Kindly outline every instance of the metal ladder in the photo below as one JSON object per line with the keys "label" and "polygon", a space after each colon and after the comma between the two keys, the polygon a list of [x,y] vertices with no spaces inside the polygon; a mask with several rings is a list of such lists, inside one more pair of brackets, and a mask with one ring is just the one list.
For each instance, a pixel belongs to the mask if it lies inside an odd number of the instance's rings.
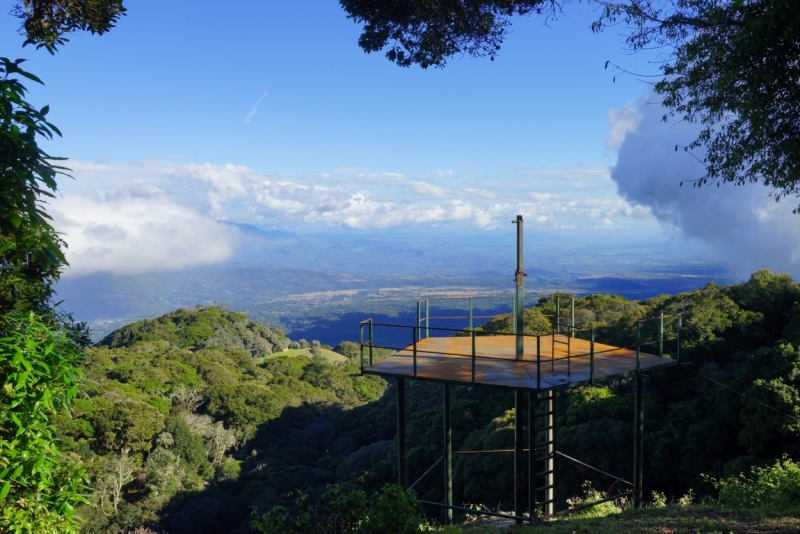
{"label": "metal ladder", "polygon": [[544,517],[552,516],[555,511],[555,484],[554,480],[555,468],[555,393],[551,390],[546,390],[538,393],[531,391],[531,399],[529,428],[531,429],[530,440],[532,444],[530,451],[530,457],[532,461],[529,466],[533,489],[530,493],[530,509],[532,513]]}

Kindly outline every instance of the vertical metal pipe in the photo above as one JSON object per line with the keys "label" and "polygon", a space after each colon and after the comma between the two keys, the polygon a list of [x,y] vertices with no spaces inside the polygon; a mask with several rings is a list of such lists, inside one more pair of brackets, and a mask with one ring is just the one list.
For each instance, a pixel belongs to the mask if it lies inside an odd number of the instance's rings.
{"label": "vertical metal pipe", "polygon": [[634,435],[634,508],[642,508],[643,465],[643,438],[644,430],[643,419],[644,415],[643,400],[643,377],[637,372],[635,376],[635,410]]}
{"label": "vertical metal pipe", "polygon": [[474,326],[473,325],[473,298],[469,296],[469,329],[472,330]]}
{"label": "vertical metal pipe", "polygon": [[525,275],[523,265],[523,217],[518,214],[516,220],[512,222],[517,224],[517,267],[515,275],[516,289],[516,299],[515,303],[516,315],[515,319],[516,325],[515,329],[516,337],[516,360],[523,360],[524,356],[524,279]]}
{"label": "vertical metal pipe", "polygon": [[515,297],[511,297],[512,315],[512,333],[515,334],[517,333],[517,312],[516,301]]}
{"label": "vertical metal pipe", "polygon": [[370,319],[369,326],[369,338],[370,336],[369,343],[369,363],[371,367],[373,364],[373,350],[374,344],[373,327],[373,323]]}
{"label": "vertical metal pipe", "polygon": [[641,321],[637,321],[636,326],[636,372],[638,373],[640,369],[641,342]]}
{"label": "vertical metal pipe", "polygon": [[[445,460],[445,503],[449,506],[453,506],[452,451],[452,436],[450,386],[447,382],[443,384],[444,402],[444,432],[445,448],[444,452]],[[446,521],[449,526],[453,521],[453,509],[446,509]]]}
{"label": "vertical metal pipe", "polygon": [[361,323],[359,328],[360,332],[359,331],[360,337],[360,366],[361,372],[363,375],[364,365],[364,335],[363,331],[364,327],[363,323]]}
{"label": "vertical metal pipe", "polygon": [[527,506],[529,514],[529,523],[534,524],[536,516],[535,509],[536,504],[535,479],[535,460],[536,456],[535,445],[536,440],[535,419],[535,396],[540,392],[537,388],[537,392],[531,391],[528,392],[528,445],[529,451],[528,453],[527,492],[528,499]]}
{"label": "vertical metal pipe", "polygon": [[406,457],[406,418],[405,395],[405,378],[397,378],[397,415],[398,437],[398,483],[402,488],[406,489],[408,485],[407,482]]}
{"label": "vertical metal pipe", "polygon": [[560,305],[560,298],[558,295],[556,298],[556,333],[560,334],[561,332],[561,326]]}
{"label": "vertical metal pipe", "polygon": [[429,309],[429,299],[425,299],[425,321],[426,327],[425,334],[425,338],[429,337],[430,316]]}
{"label": "vertical metal pipe", "polygon": [[546,434],[546,443],[548,443],[546,450],[547,459],[545,463],[545,471],[549,473],[545,476],[545,485],[547,488],[545,491],[545,515],[552,516],[555,512],[555,430],[554,426],[555,422],[555,393],[552,389],[547,391],[546,396],[547,400],[546,405],[546,423],[547,427]]}
{"label": "vertical metal pipe", "polygon": [[681,363],[681,341],[682,319],[682,315],[678,315],[677,338],[677,346],[676,350],[678,363]]}
{"label": "vertical metal pipe", "polygon": [[590,384],[594,386],[594,375],[595,365],[594,356],[595,330],[592,326],[590,334]]}
{"label": "vertical metal pipe", "polygon": [[416,327],[412,327],[413,333],[413,376],[415,380],[417,377],[417,339],[418,335]]}
{"label": "vertical metal pipe", "polygon": [[472,359],[472,385],[474,386],[476,383],[476,335],[475,331],[471,331]]}
{"label": "vertical metal pipe", "polygon": [[537,390],[541,389],[541,336],[537,336],[536,339],[537,345],[536,349],[537,359]]}
{"label": "vertical metal pipe", "polygon": [[573,337],[575,336],[575,301],[574,296],[571,300],[571,315],[570,332],[571,332],[570,336]]}
{"label": "vertical metal pipe", "polygon": [[664,314],[662,310],[660,314],[659,329],[659,356],[663,356],[663,351],[664,329]]}
{"label": "vertical metal pipe", "polygon": [[421,328],[422,324],[421,307],[421,301],[417,301],[417,326]]}
{"label": "vertical metal pipe", "polygon": [[[524,421],[523,417],[524,407],[524,392],[521,390],[515,390],[515,419],[514,442],[514,515],[521,516],[524,512],[526,501],[524,484],[525,474],[524,437]],[[522,521],[518,519],[516,524],[520,524]]]}

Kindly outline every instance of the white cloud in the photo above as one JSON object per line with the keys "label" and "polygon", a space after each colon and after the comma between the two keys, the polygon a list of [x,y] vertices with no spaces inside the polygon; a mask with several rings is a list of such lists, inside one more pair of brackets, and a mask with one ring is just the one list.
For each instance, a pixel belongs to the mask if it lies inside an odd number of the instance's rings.
{"label": "white cloud", "polygon": [[397,173],[363,173],[361,168],[349,173],[340,168],[335,174],[288,177],[265,175],[247,167],[235,165],[190,164],[171,161],[141,161],[119,164],[104,162],[69,161],[75,179],[62,182],[62,196],[51,204],[58,230],[65,231],[72,274],[102,270],[121,272],[173,269],[225,261],[236,251],[237,233],[234,227],[217,223],[221,220],[285,227],[318,226],[371,229],[450,226],[479,229],[503,228],[519,213],[534,227],[554,229],[627,226],[631,217],[644,222],[650,215],[647,209],[629,204],[615,193],[608,169],[513,170],[497,176],[464,178],[456,176],[433,184]]}
{"label": "white cloud", "polygon": [[663,110],[655,105],[640,109],[642,119],[635,133],[628,133],[619,150],[618,161],[611,174],[621,194],[629,203],[649,209],[658,220],[669,227],[679,229],[685,237],[698,239],[723,255],[732,271],[742,277],[764,267],[800,276],[800,234],[797,230],[798,216],[791,214],[794,205],[791,201],[776,203],[768,196],[770,190],[759,184],[740,186],[724,184],[719,187],[692,187],[690,181],[703,175],[703,167],[693,156],[673,149],[677,145],[687,145],[697,134],[697,127],[686,123],[666,124],[661,121]]}
{"label": "white cloud", "polygon": [[626,106],[616,109],[611,109],[608,116],[609,128],[609,134],[605,142],[607,149],[616,149],[621,146],[626,136],[630,132],[635,132],[638,125],[642,117],[640,112],[637,108],[627,104]]}
{"label": "white cloud", "polygon": [[222,225],[191,208],[177,204],[156,187],[146,184],[135,184],[131,187],[100,192],[93,188],[76,194],[67,194],[53,201],[49,211],[54,219],[55,227],[64,233],[69,246],[66,252],[70,267],[66,272],[67,276],[103,271],[131,274],[154,270],[175,270],[198,265],[218,263],[229,258],[235,248],[237,233],[235,228]]}

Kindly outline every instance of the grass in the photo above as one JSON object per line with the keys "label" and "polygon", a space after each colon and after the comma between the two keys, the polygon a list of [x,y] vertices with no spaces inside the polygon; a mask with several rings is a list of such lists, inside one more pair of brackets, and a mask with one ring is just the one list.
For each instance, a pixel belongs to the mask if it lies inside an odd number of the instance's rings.
{"label": "grass", "polygon": [[568,517],[532,527],[498,527],[474,525],[464,525],[444,528],[439,532],[451,534],[610,534],[636,533],[649,534],[710,534],[714,533],[725,534],[733,533],[760,534],[775,534],[789,532],[800,532],[800,515],[766,515],[762,512],[735,511],[716,506],[693,505],[684,507],[675,506],[637,510],[629,509],[619,513],[600,518],[572,518]]}

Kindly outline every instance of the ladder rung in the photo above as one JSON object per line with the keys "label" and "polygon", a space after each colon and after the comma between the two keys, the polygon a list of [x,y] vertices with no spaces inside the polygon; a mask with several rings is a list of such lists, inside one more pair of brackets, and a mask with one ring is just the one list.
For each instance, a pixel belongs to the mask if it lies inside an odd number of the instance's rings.
{"label": "ladder rung", "polygon": [[554,426],[549,426],[545,427],[535,428],[534,431],[536,433],[554,429]]}
{"label": "ladder rung", "polygon": [[541,501],[537,501],[534,505],[534,506],[538,506],[551,503],[555,501],[555,499],[547,499],[549,500]]}
{"label": "ladder rung", "polygon": [[534,462],[536,462],[554,459],[555,457],[554,453],[553,455],[549,455],[534,459]]}
{"label": "ladder rung", "polygon": [[548,441],[550,442],[545,442],[538,444],[534,446],[534,449],[539,449],[555,443],[555,441]]}
{"label": "ladder rung", "polygon": [[546,485],[535,489],[536,492],[548,489],[550,489],[554,488],[554,485]]}
{"label": "ladder rung", "polygon": [[543,471],[535,474],[534,476],[542,476],[554,473],[556,471],[552,470],[546,470],[548,471]]}

